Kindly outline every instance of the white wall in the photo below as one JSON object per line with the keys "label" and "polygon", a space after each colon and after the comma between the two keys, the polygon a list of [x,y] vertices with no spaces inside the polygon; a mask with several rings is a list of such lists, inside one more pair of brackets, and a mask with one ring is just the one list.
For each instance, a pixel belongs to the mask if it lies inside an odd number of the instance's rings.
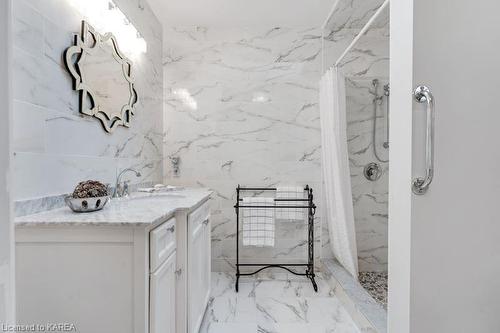
{"label": "white wall", "polygon": [[389,177],[389,222],[388,295],[388,333],[408,333],[410,317],[410,272],[411,258],[410,254],[411,238],[411,194],[410,185],[412,174],[412,97],[411,93],[413,85],[412,71],[413,35],[413,0],[390,1],[390,56],[390,76],[391,90],[390,109],[392,110],[390,120],[390,156],[391,171]]}
{"label": "white wall", "polygon": [[145,38],[148,45],[148,52],[139,56],[128,54],[134,63],[133,72],[139,97],[136,114],[129,129],[120,126],[113,134],[107,134],[96,119],[79,116],[78,93],[72,90],[72,79],[63,65],[62,54],[73,42],[73,34],[81,31],[82,16],[69,0],[52,0],[38,1],[14,0],[14,43],[13,84],[14,106],[13,147],[15,154],[15,200],[21,200],[69,193],[80,180],[93,179],[113,183],[118,169],[133,167],[141,170],[143,181],[160,181],[162,176],[162,124],[163,120],[161,55],[162,51],[162,28],[145,1],[141,10],[136,0],[120,0],[115,2]]}
{"label": "white wall", "polygon": [[11,73],[10,69],[11,53],[11,1],[0,1],[0,103],[0,114],[2,118],[0,122],[0,324],[14,321],[14,311],[15,307],[14,300],[14,261],[13,232],[10,187],[10,154],[11,132],[10,128],[11,120]]}

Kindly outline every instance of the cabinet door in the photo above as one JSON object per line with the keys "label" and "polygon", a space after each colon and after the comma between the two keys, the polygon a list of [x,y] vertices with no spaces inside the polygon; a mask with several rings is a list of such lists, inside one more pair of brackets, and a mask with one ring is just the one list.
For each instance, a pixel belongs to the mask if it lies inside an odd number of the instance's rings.
{"label": "cabinet door", "polygon": [[175,251],[155,272],[151,274],[150,305],[150,313],[151,333],[175,333],[175,311],[176,291],[175,287],[176,253]]}
{"label": "cabinet door", "polygon": [[202,278],[203,282],[201,295],[201,299],[203,306],[202,312],[204,312],[210,296],[211,282],[211,231],[210,218],[209,217],[204,221],[203,238],[203,262]]}
{"label": "cabinet door", "polygon": [[202,322],[210,294],[211,248],[211,233],[209,217],[208,216],[193,223],[193,229],[191,233],[191,239],[189,251],[189,296],[189,333],[197,333]]}
{"label": "cabinet door", "polygon": [[195,223],[191,235],[191,239],[189,251],[189,287],[188,291],[189,295],[189,321],[188,325],[190,333],[197,333],[203,318],[202,308],[204,310],[202,292],[204,283],[203,282],[204,278],[203,269],[205,258],[204,248],[205,242],[204,236],[205,226],[203,223]]}

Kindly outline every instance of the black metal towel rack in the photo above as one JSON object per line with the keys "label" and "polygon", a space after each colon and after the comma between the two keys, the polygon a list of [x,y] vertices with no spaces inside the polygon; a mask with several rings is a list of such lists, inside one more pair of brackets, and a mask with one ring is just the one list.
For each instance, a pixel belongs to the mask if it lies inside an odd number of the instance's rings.
{"label": "black metal towel rack", "polygon": [[[270,268],[281,268],[286,270],[293,274],[301,276],[305,276],[310,279],[314,289],[317,293],[318,289],[315,279],[314,266],[314,218],[316,207],[313,201],[313,190],[307,184],[304,188],[307,194],[307,198],[299,199],[275,199],[275,202],[304,202],[308,204],[285,205],[261,206],[247,206],[239,204],[244,200],[240,198],[240,193],[246,191],[257,191],[261,192],[266,191],[276,191],[276,188],[244,187],[238,186],[236,189],[236,203],[234,206],[236,213],[236,279],[235,288],[237,293],[239,288],[239,280],[240,276],[248,276],[256,274],[263,270]],[[239,227],[240,223],[239,218],[239,208],[264,208],[277,209],[275,208],[294,209],[301,208],[308,209],[308,263],[287,264],[273,263],[266,264],[248,263],[240,263],[239,256]],[[261,267],[250,273],[240,273],[240,267]],[[289,267],[306,267],[305,272],[301,273]]]}

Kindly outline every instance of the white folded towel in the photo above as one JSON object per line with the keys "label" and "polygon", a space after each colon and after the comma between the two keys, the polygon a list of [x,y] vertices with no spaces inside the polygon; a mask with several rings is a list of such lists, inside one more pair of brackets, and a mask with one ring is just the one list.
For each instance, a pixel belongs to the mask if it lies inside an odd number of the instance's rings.
{"label": "white folded towel", "polygon": [[[306,215],[306,208],[276,208],[276,219],[286,220],[303,221]],[[282,186],[284,187],[277,187],[276,192],[276,199],[305,199],[304,188],[302,187]],[[308,202],[302,201],[276,201],[276,205],[283,206],[306,206]]]}
{"label": "white folded towel", "polygon": [[275,242],[275,209],[271,207],[275,206],[274,198],[258,197],[245,197],[242,202],[244,206],[270,206],[270,208],[241,208],[243,235],[243,246],[256,246],[261,247],[268,246],[273,247]]}

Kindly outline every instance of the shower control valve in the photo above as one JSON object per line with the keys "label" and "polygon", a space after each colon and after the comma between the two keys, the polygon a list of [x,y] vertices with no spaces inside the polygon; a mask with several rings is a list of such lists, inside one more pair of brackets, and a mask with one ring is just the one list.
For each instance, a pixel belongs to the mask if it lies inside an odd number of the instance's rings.
{"label": "shower control valve", "polygon": [[364,169],[364,174],[365,178],[371,181],[375,181],[379,179],[380,178],[382,174],[382,170],[379,164],[374,162],[370,162],[372,163],[367,164]]}

